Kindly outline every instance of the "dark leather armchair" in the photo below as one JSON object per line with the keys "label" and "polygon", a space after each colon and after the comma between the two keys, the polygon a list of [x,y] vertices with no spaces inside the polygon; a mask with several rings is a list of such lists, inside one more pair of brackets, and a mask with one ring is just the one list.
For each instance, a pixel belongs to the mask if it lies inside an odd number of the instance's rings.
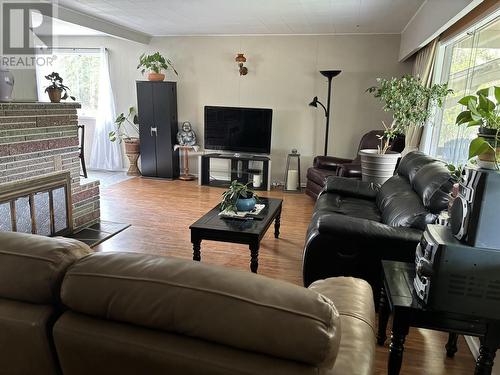
{"label": "dark leather armchair", "polygon": [[[316,199],[318,195],[324,187],[326,179],[330,176],[338,176],[361,179],[361,163],[359,154],[359,150],[364,149],[376,149],[380,142],[378,136],[383,135],[383,130],[373,130],[364,134],[360,141],[356,155],[354,159],[341,158],[328,156],[318,156],[314,158],[313,167],[308,169],[307,174],[306,194]],[[391,146],[390,150],[400,152],[404,149],[404,137],[398,137]]]}

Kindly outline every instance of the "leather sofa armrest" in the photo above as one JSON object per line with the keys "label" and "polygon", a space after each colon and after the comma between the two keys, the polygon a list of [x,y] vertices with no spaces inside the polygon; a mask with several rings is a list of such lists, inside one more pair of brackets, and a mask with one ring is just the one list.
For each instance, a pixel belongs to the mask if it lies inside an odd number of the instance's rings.
{"label": "leather sofa armrest", "polygon": [[392,227],[385,224],[365,219],[357,218],[333,213],[322,215],[318,220],[317,228],[320,234],[327,233],[334,236],[336,232],[345,237],[351,235],[355,238],[362,238],[366,241],[388,241],[392,242],[396,241],[400,242],[411,243],[419,242],[421,237],[421,231],[414,228]]}
{"label": "leather sofa armrest", "polygon": [[327,178],[324,190],[324,192],[329,193],[336,193],[342,195],[373,200],[375,199],[381,185],[361,181],[344,177],[331,176]]}
{"label": "leather sofa armrest", "polygon": [[340,158],[328,156],[316,156],[313,161],[313,165],[315,168],[331,170],[337,170],[338,167],[343,164],[352,162],[352,159]]}
{"label": "leather sofa armrest", "polygon": [[340,165],[337,170],[337,176],[345,177],[350,178],[357,178],[361,179],[362,175],[361,170],[361,164],[359,163],[345,163],[347,164]]}

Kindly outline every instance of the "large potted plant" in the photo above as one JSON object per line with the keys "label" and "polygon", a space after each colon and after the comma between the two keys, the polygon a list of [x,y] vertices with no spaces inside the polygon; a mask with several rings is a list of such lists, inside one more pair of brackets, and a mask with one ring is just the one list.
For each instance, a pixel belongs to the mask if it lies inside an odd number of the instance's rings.
{"label": "large potted plant", "polygon": [[[469,148],[469,159],[477,157],[477,162],[480,167],[490,169],[499,169],[500,161],[500,87],[496,86],[477,91],[476,95],[468,95],[459,100],[459,103],[466,106],[466,110],[462,111],[457,117],[456,124],[461,125],[465,124],[469,127],[475,126],[479,126],[478,136],[471,141]],[[492,95],[490,100],[490,92]]]}
{"label": "large potted plant", "polygon": [[230,183],[229,189],[222,194],[222,199],[220,207],[222,211],[226,211],[225,210],[234,212],[241,211],[251,211],[255,208],[257,196],[256,196],[255,192],[248,187],[248,184],[239,183],[236,179]]}
{"label": "large potted plant", "polygon": [[383,111],[393,111],[393,120],[390,126],[384,124],[385,130],[384,134],[381,138],[381,145],[376,149],[368,149],[360,151],[362,167],[362,177],[364,181],[382,184],[393,175],[397,161],[401,155],[397,153],[389,151],[392,140],[398,136],[405,136],[406,141],[405,154],[415,148],[421,133],[421,128],[425,125],[435,105],[441,107],[445,97],[453,91],[448,89],[446,84],[435,84],[430,87],[426,87],[421,83],[420,78],[409,75],[405,75],[400,78],[383,79],[377,78],[378,85],[368,88],[367,92],[372,93],[384,103]]}
{"label": "large potted plant", "polygon": [[52,103],[58,103],[62,100],[70,99],[75,100],[74,96],[69,95],[69,88],[63,84],[63,78],[57,72],[53,72],[50,74],[44,77],[50,81],[50,85],[45,88],[45,92],[48,93],[49,98]]}
{"label": "large potted plant", "polygon": [[170,67],[177,76],[178,74],[173,65],[171,61],[162,56],[159,52],[157,52],[151,55],[142,54],[139,59],[139,63],[136,69],[141,69],[141,73],[143,74],[148,70],[148,80],[153,81],[162,81],[165,79],[165,75],[163,71],[167,72]]}
{"label": "large potted plant", "polygon": [[131,136],[129,132],[131,130],[138,134],[139,130],[139,125],[137,113],[135,107],[130,107],[128,113],[120,113],[115,120],[116,131],[110,131],[108,135],[110,141],[114,142],[118,140],[121,144],[123,142],[125,146],[125,152],[130,162],[130,165],[126,175],[136,176],[141,174],[137,166],[137,162],[140,151],[140,144],[138,136]]}

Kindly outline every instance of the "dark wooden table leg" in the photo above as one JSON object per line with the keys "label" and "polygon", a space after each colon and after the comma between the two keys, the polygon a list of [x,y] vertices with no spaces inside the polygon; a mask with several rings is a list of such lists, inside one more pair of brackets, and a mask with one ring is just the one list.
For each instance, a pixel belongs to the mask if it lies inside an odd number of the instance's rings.
{"label": "dark wooden table leg", "polygon": [[492,370],[496,353],[496,349],[491,349],[486,346],[482,344],[479,350],[479,357],[477,358],[475,370],[474,375],[490,375],[492,372]]}
{"label": "dark wooden table leg", "polygon": [[447,357],[452,358],[453,358],[458,349],[457,348],[458,334],[456,333],[449,333],[449,336],[447,344],[445,345]]}
{"label": "dark wooden table leg", "polygon": [[409,331],[409,321],[407,316],[403,312],[394,311],[392,333],[391,338],[390,351],[388,363],[388,375],[398,375],[400,372],[403,357],[404,347],[405,338]]}
{"label": "dark wooden table leg", "polygon": [[201,240],[199,239],[192,239],[193,249],[193,260],[197,261],[201,261]]}
{"label": "dark wooden table leg", "polygon": [[250,244],[249,249],[250,247],[251,259],[250,268],[252,273],[257,273],[258,265],[258,261],[259,249],[260,245],[258,241],[257,243]]}
{"label": "dark wooden table leg", "polygon": [[275,238],[279,238],[280,233],[281,217],[281,207],[280,210],[277,215],[275,219],[275,223],[274,228],[275,226],[275,230],[274,234]]}
{"label": "dark wooden table leg", "polygon": [[390,310],[385,292],[385,288],[383,286],[380,293],[379,308],[378,330],[377,339],[377,345],[383,346],[387,338],[386,332],[387,328],[388,321],[390,313]]}

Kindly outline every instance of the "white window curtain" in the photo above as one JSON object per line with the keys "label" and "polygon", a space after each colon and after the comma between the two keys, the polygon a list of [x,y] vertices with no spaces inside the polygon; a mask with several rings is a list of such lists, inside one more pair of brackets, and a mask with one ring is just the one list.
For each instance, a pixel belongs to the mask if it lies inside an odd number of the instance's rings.
{"label": "white window curtain", "polygon": [[100,52],[101,56],[100,63],[100,75],[98,93],[98,108],[96,118],[96,124],[90,160],[89,165],[89,169],[93,169],[115,171],[123,169],[123,153],[121,145],[117,142],[110,142],[108,136],[109,132],[115,129],[114,121],[116,117],[116,113],[114,100],[109,71],[109,54],[106,48],[101,48]]}

